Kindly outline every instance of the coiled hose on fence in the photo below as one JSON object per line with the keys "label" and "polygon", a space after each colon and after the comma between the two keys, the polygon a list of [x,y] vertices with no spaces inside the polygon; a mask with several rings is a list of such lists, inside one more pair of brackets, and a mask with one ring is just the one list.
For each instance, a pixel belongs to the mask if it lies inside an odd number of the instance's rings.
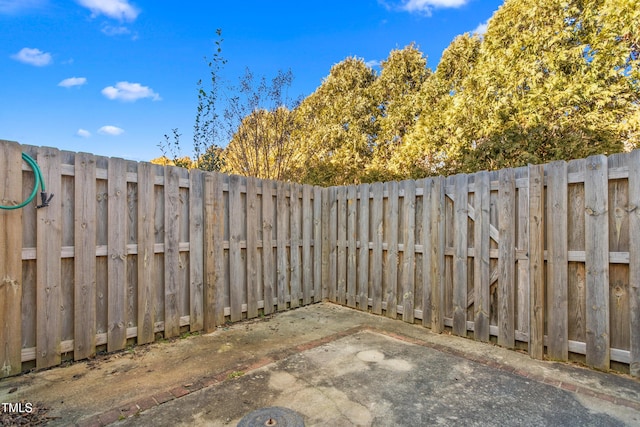
{"label": "coiled hose on fence", "polygon": [[42,204],[36,207],[39,208],[48,206],[54,194],[47,195],[44,180],[40,169],[38,165],[32,157],[25,153],[22,153],[22,159],[30,166],[34,173],[35,181],[33,190],[27,199],[20,204],[8,206],[0,205],[0,209],[7,210],[11,210],[23,208],[31,202],[36,196],[38,191],[38,187],[40,187],[41,191]]}

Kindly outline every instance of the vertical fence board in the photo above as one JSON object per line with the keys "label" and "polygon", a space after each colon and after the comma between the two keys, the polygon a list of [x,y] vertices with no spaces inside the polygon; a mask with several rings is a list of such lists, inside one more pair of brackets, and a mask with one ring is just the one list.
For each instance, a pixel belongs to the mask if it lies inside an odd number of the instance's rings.
{"label": "vertical fence board", "polygon": [[403,231],[404,235],[403,244],[402,296],[403,314],[403,320],[410,323],[414,323],[415,265],[415,250],[416,208],[416,185],[414,180],[402,182],[404,190],[403,205],[404,224]]}
{"label": "vertical fence board", "polygon": [[498,335],[498,344],[511,349],[515,346],[515,220],[515,174],[513,169],[500,170],[499,181],[498,208],[499,212],[499,251],[498,268],[499,272],[498,283],[498,301],[499,305],[498,320],[499,324]]}
{"label": "vertical fence board", "polygon": [[630,374],[635,377],[640,377],[640,239],[637,237],[640,236],[640,150],[635,150],[630,154],[629,169],[629,208],[630,212],[629,221],[629,273],[630,293],[629,297],[630,305]]}
{"label": "vertical fence board", "polygon": [[488,343],[490,336],[490,216],[490,182],[488,172],[484,171],[475,174],[475,191],[474,200],[475,204],[474,237],[474,338]]}
{"label": "vertical fence board", "polygon": [[288,284],[288,274],[289,262],[287,254],[287,232],[289,224],[288,220],[287,211],[286,194],[288,185],[282,182],[277,182],[277,199],[276,203],[277,207],[277,272],[277,310],[281,311],[286,309],[286,295]]}
{"label": "vertical fence board", "polygon": [[356,308],[357,278],[357,250],[356,246],[357,238],[357,209],[358,205],[357,194],[357,187],[353,185],[347,188],[347,291],[346,302],[348,307]]}
{"label": "vertical fence board", "polygon": [[608,201],[608,177],[607,158],[602,155],[587,158],[585,176],[585,237],[586,295],[586,360],[587,364],[602,370],[608,370],[610,362],[609,299],[609,246]]}
{"label": "vertical fence board", "polygon": [[529,166],[529,246],[528,250],[529,256],[530,296],[530,319],[529,352],[532,358],[542,359],[544,355],[545,287],[544,274],[544,166]]}
{"label": "vertical fence board", "polygon": [[423,247],[422,262],[422,325],[426,327],[431,327],[432,305],[431,274],[430,276],[432,262],[431,237],[431,216],[433,200],[431,199],[433,190],[434,183],[433,179],[424,179],[419,182],[423,193],[422,200],[423,202],[421,222],[422,222],[422,238],[421,243]]}
{"label": "vertical fence board", "polygon": [[93,155],[82,153],[75,156],[75,190],[74,231],[74,359],[78,360],[90,357],[95,354],[96,338],[96,199],[96,161]]}
{"label": "vertical fence board", "polygon": [[138,260],[138,321],[137,340],[138,344],[143,344],[153,342],[155,338],[154,331],[156,316],[154,305],[157,290],[155,272],[156,268],[154,264],[154,250],[155,236],[154,232],[155,204],[155,174],[154,166],[149,163],[139,163],[138,168],[138,240],[137,244],[138,248],[137,256]]}
{"label": "vertical fence board", "polygon": [[190,331],[194,332],[202,330],[204,326],[203,290],[204,278],[204,237],[203,198],[204,194],[203,189],[204,172],[199,170],[195,169],[190,171],[189,182],[190,180],[189,197],[189,271],[190,293]]}
{"label": "vertical fence board", "polygon": [[204,172],[200,170],[192,169],[189,174],[189,276],[189,301],[190,331],[194,332],[202,330],[204,326],[203,302],[204,270],[204,219],[203,215],[204,209],[203,205],[204,187]]}
{"label": "vertical fence board", "polygon": [[[528,186],[521,186],[516,190],[517,206],[517,232],[515,240],[515,244],[516,280],[515,311],[516,309],[515,328],[522,336],[528,336],[530,331],[530,300],[529,302],[530,292],[529,261],[526,254],[527,254],[529,243],[529,224],[528,217],[529,193]],[[515,170],[515,180],[522,179],[528,179],[528,171],[526,167],[521,167]]]}
{"label": "vertical fence board", "polygon": [[568,199],[567,190],[568,184],[567,163],[563,161],[557,161],[547,165],[547,222],[546,226],[547,256],[547,318],[548,340],[547,349],[550,359],[563,360],[568,360],[568,315],[567,292],[568,264],[567,241],[567,209]]}
{"label": "vertical fence board", "polygon": [[257,184],[257,178],[247,177],[246,208],[247,212],[246,217],[246,234],[247,294],[247,318],[254,318],[258,316],[258,307],[259,289],[261,282],[258,275],[259,267],[258,238],[258,226],[259,222],[258,207]]}
{"label": "vertical fence board", "polygon": [[262,260],[263,262],[264,310],[265,315],[272,313],[274,304],[274,269],[273,244],[273,231],[274,227],[273,208],[273,185],[272,181],[263,181],[262,186],[262,198],[263,242]]}
{"label": "vertical fence board", "polygon": [[394,320],[397,316],[397,310],[398,302],[397,298],[398,282],[398,241],[399,223],[398,219],[399,209],[399,190],[397,182],[389,182],[385,184],[388,194],[388,214],[385,220],[385,226],[386,230],[385,235],[387,242],[387,257],[386,272],[387,294],[385,295],[386,305],[386,315]]}
{"label": "vertical fence board", "polygon": [[329,207],[329,220],[328,225],[329,243],[328,241],[329,251],[328,280],[326,284],[328,291],[327,296],[330,302],[337,302],[337,291],[336,287],[337,283],[337,263],[338,227],[338,212],[337,187],[332,187],[328,189]]}
{"label": "vertical fence board", "polygon": [[343,305],[346,304],[346,291],[347,269],[347,255],[346,251],[347,239],[347,212],[346,187],[341,186],[337,188],[337,258],[336,262],[337,274],[337,298],[336,302]]}
{"label": "vertical fence board", "polygon": [[229,178],[229,268],[230,286],[229,290],[230,302],[230,319],[233,323],[242,319],[242,305],[243,271],[244,267],[241,253],[242,225],[243,220],[240,188],[241,180],[239,175],[231,175]]}
{"label": "vertical fence board", "polygon": [[[22,321],[21,310],[23,290],[22,265],[22,248],[23,236],[22,218],[23,208],[12,210],[0,210],[0,378],[21,373],[21,367]],[[0,150],[3,154],[0,158],[0,204],[7,206],[17,205],[22,202],[22,187],[23,189],[21,150],[18,144],[6,141],[0,141]]]}
{"label": "vertical fence board", "polygon": [[107,261],[108,273],[108,300],[107,304],[108,316],[107,347],[108,351],[115,351],[123,349],[126,344],[126,314],[125,309],[127,305],[126,280],[126,201],[126,163],[123,159],[110,158],[108,166],[108,257]]}
{"label": "vertical fence board", "polygon": [[431,288],[431,328],[433,332],[440,333],[444,328],[444,288],[445,280],[444,275],[445,259],[444,255],[445,241],[445,213],[444,209],[445,203],[445,180],[441,177],[434,178],[430,193],[430,212],[429,219],[430,251],[431,249],[429,272]]}
{"label": "vertical fence board", "polygon": [[314,225],[317,223],[314,214],[314,208],[311,197],[314,189],[309,184],[302,187],[302,301],[303,305],[307,305],[311,303],[311,297],[314,281],[314,259],[312,256],[312,242],[314,239]]}
{"label": "vertical fence board", "polygon": [[205,211],[204,261],[205,265],[204,306],[204,332],[213,332],[218,325],[224,324],[224,249],[223,245],[224,235],[223,184],[222,179],[223,175],[213,172],[205,174],[204,190],[205,196],[205,201],[204,205]]}
{"label": "vertical fence board", "polygon": [[179,197],[179,168],[172,166],[165,166],[165,173],[164,199],[165,209],[164,213],[165,217],[164,273],[165,285],[164,294],[165,298],[164,303],[164,330],[165,338],[178,336],[180,331],[179,289],[179,277],[178,273],[180,268],[179,251],[180,200]]}
{"label": "vertical fence board", "polygon": [[464,174],[459,174],[454,177],[455,192],[454,197],[454,224],[453,222],[454,242],[453,279],[453,334],[460,336],[467,336],[467,304],[468,270],[467,266],[468,242],[467,236],[468,210],[468,177]]}
{"label": "vertical fence board", "polygon": [[301,227],[300,186],[296,184],[291,184],[290,188],[291,193],[290,202],[290,225],[289,223],[290,234],[290,308],[299,308],[301,296],[301,280],[300,247]]}
{"label": "vertical fence board", "polygon": [[321,187],[317,186],[313,188],[313,214],[314,218],[313,241],[313,258],[314,262],[313,281],[313,301],[318,302],[322,301],[322,287],[323,249],[323,241],[324,237],[323,232],[323,192]]}
{"label": "vertical fence board", "polygon": [[360,244],[359,254],[357,262],[358,264],[357,272],[358,288],[358,298],[359,310],[368,311],[369,285],[369,220],[370,187],[369,184],[361,184],[359,187],[360,195],[358,224],[359,226],[358,233]]}
{"label": "vertical fence board", "polygon": [[[62,231],[61,227],[62,201],[61,196],[53,198],[50,206],[37,210],[37,238],[36,261],[37,299],[37,353],[36,364],[37,368],[45,368],[57,365],[61,362],[61,314],[60,310],[62,298],[61,291],[61,261],[59,256],[61,248]],[[60,195],[62,188],[60,166],[60,153],[57,149],[47,148],[38,148],[37,158],[48,193]],[[120,309],[124,310],[125,304],[120,303]],[[121,283],[125,283],[123,274]],[[124,240],[124,232],[120,235]],[[123,194],[127,193],[123,188]]]}
{"label": "vertical fence board", "polygon": [[321,208],[322,212],[321,219],[322,239],[321,248],[321,255],[322,259],[321,274],[322,279],[320,287],[321,291],[321,300],[329,300],[330,264],[330,256],[331,252],[330,247],[330,191],[327,187],[321,190],[322,194]]}
{"label": "vertical fence board", "polygon": [[383,254],[382,247],[384,230],[383,219],[383,183],[375,183],[372,185],[373,201],[371,216],[373,239],[373,246],[371,264],[372,265],[371,278],[372,312],[375,314],[382,314],[382,270]]}

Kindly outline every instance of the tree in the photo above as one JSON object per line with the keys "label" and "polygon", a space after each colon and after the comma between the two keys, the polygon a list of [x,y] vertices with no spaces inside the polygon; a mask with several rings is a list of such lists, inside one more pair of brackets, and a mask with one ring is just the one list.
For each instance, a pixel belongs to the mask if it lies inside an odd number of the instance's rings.
{"label": "tree", "polygon": [[299,142],[304,153],[304,174],[301,178],[304,182],[323,185],[338,185],[359,182],[362,174],[371,159],[377,124],[374,119],[377,113],[377,106],[370,88],[375,79],[375,72],[359,58],[348,58],[332,67],[329,74],[316,91],[303,100],[297,110],[296,118],[298,125],[294,134],[294,139]]}
{"label": "tree", "polygon": [[272,111],[265,109],[257,109],[245,117],[238,128],[225,152],[226,165],[224,170],[233,173],[265,179],[284,180],[296,180],[301,164],[301,153],[291,135],[294,125],[294,113],[285,106],[281,106]]}
{"label": "tree", "polygon": [[277,180],[295,180],[302,165],[298,146],[292,138],[292,134],[296,125],[294,118],[295,101],[290,100],[287,94],[293,80],[293,75],[291,71],[284,72],[280,71],[269,83],[264,76],[257,81],[248,68],[244,77],[240,79],[238,87],[229,91],[238,94],[229,100],[224,114],[227,134],[231,142],[224,151],[225,163],[224,172]]}
{"label": "tree", "polygon": [[181,135],[177,128],[172,129],[172,138],[165,134],[163,141],[158,145],[162,153],[161,157],[152,161],[161,162],[171,158],[170,164],[190,168],[197,168],[210,171],[220,170],[224,163],[220,147],[221,135],[220,129],[221,125],[218,110],[218,104],[220,88],[220,72],[227,61],[222,55],[222,31],[217,28],[216,33],[218,38],[215,42],[216,48],[211,58],[204,57],[209,69],[209,85],[205,86],[202,80],[197,81],[197,92],[198,100],[194,124],[193,145],[193,156],[196,160],[192,161],[190,157],[180,155],[182,145],[180,139]]}
{"label": "tree", "polygon": [[583,157],[597,153],[612,153],[635,146],[638,142],[639,74],[637,29],[640,25],[639,0],[507,0],[491,19],[484,37],[466,35],[456,38],[445,52],[434,74],[425,83],[421,92],[423,112],[415,128],[406,138],[407,144],[394,152],[389,165],[398,169],[405,163],[413,175],[492,169]]}
{"label": "tree", "polygon": [[375,119],[378,125],[372,161],[367,170],[367,179],[372,180],[386,180],[401,176],[406,172],[400,168],[390,168],[389,162],[395,151],[399,150],[406,142],[406,135],[412,131],[416,122],[421,115],[423,107],[420,101],[420,90],[431,74],[431,70],[427,66],[427,59],[413,43],[404,48],[392,50],[387,59],[381,63],[381,71],[370,88],[378,106],[378,113]]}
{"label": "tree", "polygon": [[435,72],[426,77],[416,97],[416,110],[420,112],[417,121],[404,138],[404,143],[396,148],[391,154],[387,167],[397,175],[407,178],[417,178],[429,175],[446,174],[455,171],[460,162],[462,149],[465,144],[466,136],[474,132],[474,117],[469,115],[472,99],[466,99],[465,94],[474,92],[466,88],[467,78],[474,71],[478,58],[481,40],[477,35],[464,34],[455,38],[444,52]]}

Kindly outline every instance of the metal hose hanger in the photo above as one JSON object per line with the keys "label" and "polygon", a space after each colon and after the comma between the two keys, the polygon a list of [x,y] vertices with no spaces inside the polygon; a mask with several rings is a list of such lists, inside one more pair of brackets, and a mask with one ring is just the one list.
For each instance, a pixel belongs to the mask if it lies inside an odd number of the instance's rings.
{"label": "metal hose hanger", "polygon": [[22,158],[31,168],[34,174],[35,180],[34,187],[29,197],[20,204],[9,206],[0,205],[0,209],[7,210],[21,209],[33,201],[36,196],[39,186],[41,190],[41,194],[42,204],[37,206],[37,208],[47,207],[53,197],[53,193],[49,196],[46,191],[44,180],[40,169],[38,165],[32,157],[25,153],[22,153]]}

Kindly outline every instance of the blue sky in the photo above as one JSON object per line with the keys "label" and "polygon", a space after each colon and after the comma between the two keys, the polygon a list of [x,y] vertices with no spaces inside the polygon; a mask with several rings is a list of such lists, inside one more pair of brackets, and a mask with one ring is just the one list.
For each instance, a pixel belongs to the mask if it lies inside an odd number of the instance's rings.
{"label": "blue sky", "polygon": [[208,78],[208,69],[203,58],[213,53],[217,27],[223,31],[223,55],[228,61],[222,76],[234,83],[247,66],[258,76],[274,77],[279,70],[291,70],[295,78],[289,93],[292,98],[311,94],[329,73],[331,66],[350,56],[356,56],[374,64],[385,59],[391,50],[415,42],[428,58],[428,65],[434,70],[443,51],[455,36],[465,32],[482,31],[482,27],[504,1],[498,0],[393,0],[257,1],[250,0],[220,1],[112,0],[0,0],[0,138],[22,143],[138,160],[148,160],[162,155],[157,145],[176,127],[182,135],[183,155],[191,154],[191,138],[197,102],[196,81]]}

